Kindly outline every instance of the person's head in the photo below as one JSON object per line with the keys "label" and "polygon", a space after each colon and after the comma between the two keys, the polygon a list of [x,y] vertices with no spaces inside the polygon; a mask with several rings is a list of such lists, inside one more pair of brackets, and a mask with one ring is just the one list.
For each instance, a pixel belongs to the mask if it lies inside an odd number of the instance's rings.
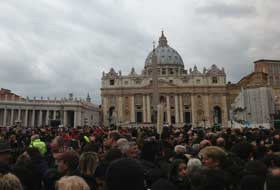
{"label": "person's head", "polygon": [[128,157],[134,158],[138,158],[139,154],[139,150],[138,146],[136,142],[129,142],[129,148],[126,154]]}
{"label": "person's head", "polygon": [[205,139],[201,141],[199,145],[200,150],[208,146],[211,146],[212,145],[210,141]]}
{"label": "person's head", "polygon": [[176,145],[174,148],[174,152],[177,154],[185,154],[186,152],[186,148],[182,145]]}
{"label": "person's head", "polygon": [[89,186],[88,185],[83,178],[76,176],[64,176],[66,177],[62,177],[56,184],[56,190],[90,190]]}
{"label": "person's head", "polygon": [[239,143],[233,146],[231,150],[234,154],[240,158],[245,161],[249,161],[252,158],[253,154],[253,147],[250,143],[244,142],[240,143]]}
{"label": "person's head", "polygon": [[130,148],[129,141],[125,138],[121,138],[117,140],[116,143],[116,147],[121,150],[122,154],[123,154],[125,155],[129,149]]}
{"label": "person's head", "polygon": [[51,145],[52,152],[58,153],[56,152],[62,152],[64,147],[64,140],[62,136],[56,136],[52,141],[50,145]]}
{"label": "person's head", "polygon": [[97,167],[98,157],[96,153],[92,152],[84,152],[80,157],[79,166],[80,172],[82,175],[89,176],[93,176],[96,168]]}
{"label": "person's head", "polygon": [[58,171],[64,174],[66,174],[77,169],[79,164],[79,154],[77,152],[73,151],[67,151],[63,153],[58,157],[57,163],[58,165]]}
{"label": "person's head", "polygon": [[194,170],[202,167],[202,164],[200,160],[196,158],[193,158],[189,159],[189,160],[187,164],[187,172],[188,174],[192,172]]}
{"label": "person's head", "polygon": [[187,175],[187,166],[184,160],[178,159],[176,159],[172,161],[170,168],[169,175],[169,179],[172,181],[179,180],[183,178]]}
{"label": "person's head", "polygon": [[11,153],[11,149],[10,144],[4,141],[0,141],[0,163],[7,164],[9,164],[10,160]]}
{"label": "person's head", "polygon": [[202,158],[202,162],[205,167],[210,168],[223,168],[226,161],[226,154],[224,150],[216,146],[208,146],[201,150],[199,154]]}
{"label": "person's head", "polygon": [[0,189],[3,190],[23,190],[22,184],[21,183],[19,179],[14,175],[10,173],[4,175],[0,173]]}
{"label": "person's head", "polygon": [[222,137],[220,137],[216,139],[216,146],[223,148],[225,147],[225,139]]}
{"label": "person's head", "polygon": [[144,171],[142,166],[137,160],[129,158],[121,158],[123,159],[119,159],[112,162],[107,170],[106,175],[106,184],[107,190],[144,190],[145,188],[144,183],[145,185],[144,178]]}
{"label": "person's head", "polygon": [[35,134],[31,136],[31,141],[33,141],[39,139],[41,137],[37,134]]}

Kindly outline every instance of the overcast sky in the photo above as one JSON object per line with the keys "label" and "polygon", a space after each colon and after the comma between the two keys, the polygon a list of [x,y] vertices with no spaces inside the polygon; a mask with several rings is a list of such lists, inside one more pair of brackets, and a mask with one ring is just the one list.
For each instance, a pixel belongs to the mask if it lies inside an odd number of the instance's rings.
{"label": "overcast sky", "polygon": [[76,97],[85,97],[89,93],[95,103],[100,103],[100,92],[102,71],[108,72],[112,67],[126,75],[134,67],[139,74],[143,68],[146,57],[152,48],[152,41],[158,41],[162,28],[168,40],[169,45],[178,51],[182,57],[186,68],[197,65],[200,70],[204,67],[208,68],[213,64],[225,68],[228,81],[236,82],[243,76],[253,71],[253,61],[260,59],[280,59],[280,1],[275,0],[148,0],[0,0],[0,87],[10,89],[17,94],[22,96],[51,97],[65,97],[72,91]]}

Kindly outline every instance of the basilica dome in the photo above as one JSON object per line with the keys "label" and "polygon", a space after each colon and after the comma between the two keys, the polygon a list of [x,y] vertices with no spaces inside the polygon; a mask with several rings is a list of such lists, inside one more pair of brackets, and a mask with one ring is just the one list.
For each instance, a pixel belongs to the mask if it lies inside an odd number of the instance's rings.
{"label": "basilica dome", "polygon": [[[157,64],[162,65],[170,65],[184,67],[184,64],[182,59],[179,53],[168,45],[166,37],[165,38],[164,34],[162,30],[162,34],[160,38],[159,39],[159,43],[157,47],[155,49],[155,53],[157,57]],[[151,66],[152,64],[152,57],[153,51],[151,51],[148,55],[145,61],[145,67]]]}

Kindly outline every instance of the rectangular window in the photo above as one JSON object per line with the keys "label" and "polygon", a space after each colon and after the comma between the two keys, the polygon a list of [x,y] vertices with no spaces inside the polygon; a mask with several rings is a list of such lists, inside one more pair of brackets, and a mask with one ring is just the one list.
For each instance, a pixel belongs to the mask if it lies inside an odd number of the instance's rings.
{"label": "rectangular window", "polygon": [[217,84],[218,82],[218,78],[216,77],[212,77],[212,82],[213,84]]}
{"label": "rectangular window", "polygon": [[110,85],[113,86],[115,82],[114,80],[110,80]]}

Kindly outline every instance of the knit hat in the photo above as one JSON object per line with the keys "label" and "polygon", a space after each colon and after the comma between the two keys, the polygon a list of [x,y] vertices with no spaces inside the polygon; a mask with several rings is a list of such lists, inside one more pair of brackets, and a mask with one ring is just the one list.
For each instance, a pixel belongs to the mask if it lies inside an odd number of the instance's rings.
{"label": "knit hat", "polygon": [[106,180],[107,190],[144,190],[144,171],[141,165],[137,160],[129,158],[122,158],[124,159],[119,159],[112,162],[109,166],[106,173]]}

